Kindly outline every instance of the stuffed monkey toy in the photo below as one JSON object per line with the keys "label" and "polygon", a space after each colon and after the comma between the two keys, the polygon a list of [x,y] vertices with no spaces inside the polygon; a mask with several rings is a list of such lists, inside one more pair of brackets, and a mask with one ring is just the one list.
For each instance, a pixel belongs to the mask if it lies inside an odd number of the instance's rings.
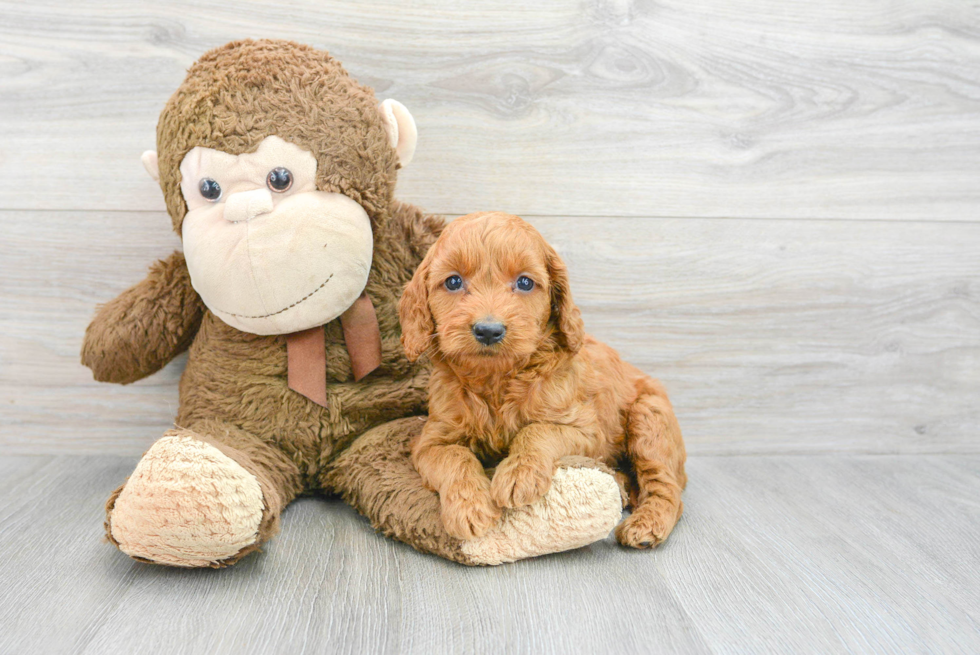
{"label": "stuffed monkey toy", "polygon": [[222,567],[257,549],[278,531],[282,510],[300,493],[340,494],[380,531],[417,549],[468,565],[494,564],[585,545],[606,536],[622,515],[621,488],[609,470],[589,459],[561,463],[548,494],[532,506],[506,511],[497,525],[468,541],[451,537],[441,524],[438,495],[425,487],[409,461],[410,443],[424,425],[428,368],[404,358],[396,309],[401,292],[442,227],[442,221],[393,198],[397,170],[411,161],[416,141],[416,125],[405,107],[390,99],[380,104],[327,53],[288,41],[237,41],[208,52],[194,64],[159,116],[156,151],[143,154],[143,165],[158,182],[183,249],[152,265],[146,278],[100,308],[85,334],[81,359],[99,381],[128,384],[156,372],[185,349],[190,353],[179,386],[180,403],[174,426],[148,449],[132,474],[107,501],[105,527],[109,541],[137,560],[183,567]]}

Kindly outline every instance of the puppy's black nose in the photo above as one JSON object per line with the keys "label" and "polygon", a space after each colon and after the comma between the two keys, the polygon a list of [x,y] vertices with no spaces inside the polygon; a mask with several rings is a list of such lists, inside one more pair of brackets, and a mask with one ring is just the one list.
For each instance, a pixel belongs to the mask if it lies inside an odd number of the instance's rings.
{"label": "puppy's black nose", "polygon": [[489,346],[499,342],[503,339],[506,332],[506,329],[503,323],[483,321],[473,325],[472,331],[477,341],[484,345]]}

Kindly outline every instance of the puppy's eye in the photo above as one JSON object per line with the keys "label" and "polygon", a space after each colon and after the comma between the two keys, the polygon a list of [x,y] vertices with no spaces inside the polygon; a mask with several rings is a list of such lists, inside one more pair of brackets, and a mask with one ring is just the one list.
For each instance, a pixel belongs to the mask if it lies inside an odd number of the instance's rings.
{"label": "puppy's eye", "polygon": [[529,291],[533,289],[535,285],[533,280],[526,276],[520,276],[516,282],[516,289],[523,291]]}
{"label": "puppy's eye", "polygon": [[280,193],[287,191],[291,186],[293,182],[293,177],[290,171],[283,167],[278,167],[270,171],[267,177],[267,185],[272,191]]}
{"label": "puppy's eye", "polygon": [[221,196],[221,189],[219,184],[213,178],[202,178],[199,184],[200,195],[210,202],[216,202]]}
{"label": "puppy's eye", "polygon": [[455,291],[461,288],[463,283],[462,278],[458,275],[451,275],[445,280],[444,284],[447,290],[451,291]]}

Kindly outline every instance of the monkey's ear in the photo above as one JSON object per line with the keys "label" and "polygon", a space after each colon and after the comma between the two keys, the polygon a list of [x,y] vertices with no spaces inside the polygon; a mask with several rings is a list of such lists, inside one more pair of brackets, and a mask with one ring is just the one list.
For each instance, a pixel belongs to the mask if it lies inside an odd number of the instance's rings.
{"label": "monkey's ear", "polygon": [[155,181],[159,181],[159,175],[158,156],[156,150],[149,150],[142,153],[141,160],[144,167],[148,173]]}
{"label": "monkey's ear", "polygon": [[395,148],[400,166],[405,167],[410,163],[413,157],[417,140],[417,128],[413,118],[405,106],[393,99],[387,99],[381,103],[379,110],[389,137],[390,144]]}

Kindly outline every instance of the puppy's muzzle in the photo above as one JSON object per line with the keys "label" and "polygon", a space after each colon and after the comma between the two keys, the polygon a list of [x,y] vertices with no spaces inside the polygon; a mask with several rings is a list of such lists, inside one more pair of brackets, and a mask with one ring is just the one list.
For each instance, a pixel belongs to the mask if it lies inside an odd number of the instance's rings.
{"label": "puppy's muzzle", "polygon": [[506,328],[502,322],[481,321],[472,326],[472,332],[476,340],[483,345],[488,346],[498,343],[503,340],[506,333]]}

